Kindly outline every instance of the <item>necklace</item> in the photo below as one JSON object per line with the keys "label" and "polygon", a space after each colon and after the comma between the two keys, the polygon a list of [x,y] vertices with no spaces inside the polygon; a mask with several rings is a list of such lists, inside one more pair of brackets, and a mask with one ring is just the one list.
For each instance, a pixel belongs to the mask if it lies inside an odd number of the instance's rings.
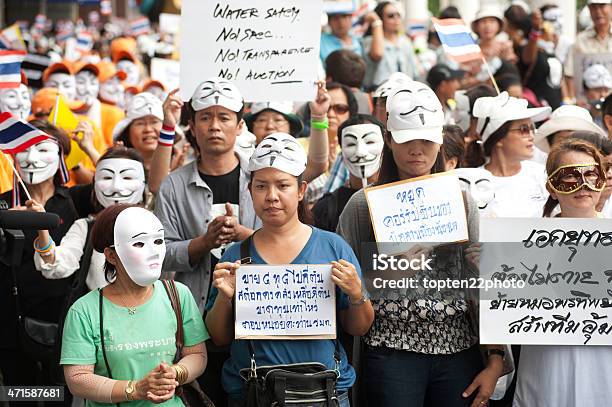
{"label": "necklace", "polygon": [[[126,305],[124,298],[122,294],[119,294],[118,297],[120,298],[118,298],[124,307],[127,308],[128,314],[131,315],[135,315],[137,308],[136,306],[132,306],[132,307]],[[146,295],[145,293],[145,298],[148,293],[148,290]]]}

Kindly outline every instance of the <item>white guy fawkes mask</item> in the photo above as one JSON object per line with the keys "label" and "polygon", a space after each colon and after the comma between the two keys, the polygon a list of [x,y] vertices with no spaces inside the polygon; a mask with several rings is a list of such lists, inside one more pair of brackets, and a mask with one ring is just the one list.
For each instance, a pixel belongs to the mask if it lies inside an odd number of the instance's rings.
{"label": "white guy fawkes mask", "polygon": [[123,59],[125,60],[118,61],[116,65],[117,70],[125,72],[126,76],[125,83],[128,86],[138,86],[140,82],[140,75],[138,67],[135,63],[127,59]]}
{"label": "white guy fawkes mask", "polygon": [[110,103],[113,103],[120,106],[123,102],[124,96],[124,89],[118,77],[115,76],[105,81],[100,84],[99,94],[102,99]]}
{"label": "white guy fawkes mask", "polygon": [[495,193],[491,173],[485,169],[477,168],[459,168],[454,170],[460,181],[461,188],[469,192],[476,202],[481,214],[486,211],[488,205],[495,197]]}
{"label": "white guy fawkes mask", "polygon": [[31,107],[31,97],[28,88],[23,83],[17,88],[0,89],[0,112],[9,112],[19,120],[26,121],[30,113]]}
{"label": "white guy fawkes mask", "polygon": [[165,253],[164,231],[161,222],[152,212],[140,207],[131,207],[122,211],[115,220],[114,233],[114,247],[123,266],[133,282],[143,287],[153,284],[160,277]]}
{"label": "white guy fawkes mask", "polygon": [[196,111],[202,110],[212,106],[222,106],[232,111],[237,112],[241,110],[243,106],[243,98],[237,87],[231,81],[217,77],[213,77],[201,83],[196,89],[191,99],[192,108]]}
{"label": "white guy fawkes mask", "polygon": [[60,72],[51,74],[48,79],[43,86],[48,87],[57,88],[60,94],[70,100],[76,100],[76,86],[75,77],[69,74]]}
{"label": "white guy fawkes mask", "polygon": [[384,144],[383,137],[379,126],[374,124],[358,124],[344,128],[341,135],[341,145],[343,162],[351,174],[362,179],[366,179],[374,175],[379,168],[381,156]]}
{"label": "white guy fawkes mask", "polygon": [[100,90],[100,84],[98,79],[96,75],[89,71],[84,70],[76,74],[75,80],[76,84],[76,99],[85,103],[86,106],[91,106],[97,100],[98,94]]}
{"label": "white guy fawkes mask", "polygon": [[274,168],[297,177],[303,173],[306,167],[307,156],[302,146],[296,141],[294,137],[288,134],[287,133],[274,133],[266,137],[259,143],[250,159],[248,169],[251,172],[266,168]]}
{"label": "white guy fawkes mask", "polygon": [[94,179],[94,189],[98,202],[105,208],[117,203],[136,204],[142,201],[145,184],[145,178],[144,169],[141,163],[134,160],[123,158],[110,158],[102,160],[97,163]]}
{"label": "white guy fawkes mask", "polygon": [[45,140],[30,147],[26,150],[16,154],[14,159],[17,161],[19,174],[25,183],[33,185],[39,184],[53,177],[59,169],[60,153],[59,145],[55,142],[50,140]]}

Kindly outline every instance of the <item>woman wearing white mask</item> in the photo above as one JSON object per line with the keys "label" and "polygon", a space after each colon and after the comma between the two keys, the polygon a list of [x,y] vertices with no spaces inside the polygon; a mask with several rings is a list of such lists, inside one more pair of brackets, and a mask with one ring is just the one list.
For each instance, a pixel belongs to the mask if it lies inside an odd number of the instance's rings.
{"label": "woman wearing white mask", "polygon": [[165,249],[163,228],[159,220],[146,209],[129,205],[120,204],[110,206],[100,213],[92,232],[93,248],[105,255],[105,272],[112,283],[105,288],[90,292],[73,304],[67,315],[62,338],[62,352],[61,361],[68,386],[72,393],[87,400],[85,405],[92,406],[130,401],[130,405],[147,405],[165,402],[169,405],[182,406],[183,402],[175,393],[178,386],[195,380],[206,368],[206,350],[204,341],[209,337],[195,302],[189,290],[182,284],[175,282],[182,316],[183,346],[179,354],[175,340],[177,329],[177,318],[169,296],[172,291],[166,292],[163,282],[159,280]]}
{"label": "woman wearing white mask", "polygon": [[[44,253],[34,253],[34,261],[36,268],[46,279],[59,279],[69,277],[79,269],[81,261],[87,249],[88,232],[95,219],[97,213],[105,208],[118,203],[131,204],[138,204],[143,202],[146,179],[142,159],[136,151],[118,145],[108,150],[97,163],[91,199],[94,212],[87,217],[79,219],[73,224],[57,246],[50,242],[49,230],[38,230],[38,245],[44,247],[50,244],[50,250]],[[104,256],[100,253],[92,252],[86,280],[87,287],[91,290],[105,286],[111,282],[106,280],[103,272]],[[43,212],[44,208],[37,203],[32,206],[32,210]]]}
{"label": "woman wearing white mask", "polygon": [[0,89],[0,112],[9,112],[18,119],[26,122],[31,112],[31,96],[28,87],[23,83],[17,88],[6,88]]}
{"label": "woman wearing white mask", "polygon": [[[369,328],[373,319],[373,311],[362,286],[358,261],[351,249],[339,236],[307,225],[301,221],[300,213],[304,208],[303,200],[307,184],[300,179],[306,167],[306,155],[302,147],[288,134],[274,133],[263,140],[256,149],[249,163],[251,174],[250,190],[252,195],[255,211],[262,221],[263,226],[244,242],[254,264],[332,264],[332,279],[336,286],[336,300],[339,311],[338,316],[344,330],[351,335],[363,335]],[[242,379],[238,370],[251,366],[251,357],[246,341],[234,341],[234,316],[232,306],[236,280],[235,270],[240,266],[241,244],[236,244],[227,249],[213,274],[213,287],[207,306],[206,323],[214,342],[219,345],[231,345],[231,358],[225,362],[222,379],[224,389],[228,392],[231,406],[240,405],[240,400],[244,399]],[[348,406],[348,390],[355,380],[355,372],[348,363],[343,347],[331,340],[251,340],[257,364],[262,366],[292,363],[319,362],[332,369],[336,366],[340,375],[335,387],[338,392],[339,406]],[[339,364],[334,360],[335,348],[339,353]]]}

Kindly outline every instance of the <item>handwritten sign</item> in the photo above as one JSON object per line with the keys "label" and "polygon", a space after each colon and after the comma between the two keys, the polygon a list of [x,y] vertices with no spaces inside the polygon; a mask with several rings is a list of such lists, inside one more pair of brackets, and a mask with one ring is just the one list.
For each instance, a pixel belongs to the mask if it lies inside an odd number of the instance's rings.
{"label": "handwritten sign", "polygon": [[376,238],[376,242],[393,242],[397,243],[420,242],[456,242],[468,240],[468,231],[463,198],[458,177],[452,173],[441,173],[365,189],[365,193]]}
{"label": "handwritten sign", "polygon": [[481,277],[493,283],[508,282],[522,282],[523,288],[506,289],[497,283],[495,290],[480,290],[480,341],[484,344],[585,345],[612,345],[612,267],[609,261],[609,252],[612,245],[612,219],[580,219],[546,218],[540,219],[482,218],[480,236],[483,243],[480,263]]}
{"label": "handwritten sign", "polygon": [[584,92],[583,75],[584,71],[592,65],[597,64],[603,65],[605,67],[612,73],[612,53],[598,53],[588,54],[576,53],[574,57],[574,76],[573,80],[575,88],[575,93],[578,100],[586,101]]}
{"label": "handwritten sign", "polygon": [[161,58],[152,58],[151,63],[151,78],[159,81],[164,84],[165,88],[171,90],[179,87],[180,67],[179,61]]}
{"label": "handwritten sign", "polygon": [[235,335],[236,339],[332,339],[336,337],[335,287],[331,279],[331,265],[292,265],[247,265],[239,267],[236,277],[236,302]]}
{"label": "handwritten sign", "polygon": [[181,26],[181,98],[188,100],[196,86],[208,77],[217,76],[233,81],[241,91],[246,102],[271,101],[312,101],[316,94],[316,87],[320,34],[321,0],[295,0],[279,2],[275,0],[235,0],[215,1],[185,0],[182,5]]}

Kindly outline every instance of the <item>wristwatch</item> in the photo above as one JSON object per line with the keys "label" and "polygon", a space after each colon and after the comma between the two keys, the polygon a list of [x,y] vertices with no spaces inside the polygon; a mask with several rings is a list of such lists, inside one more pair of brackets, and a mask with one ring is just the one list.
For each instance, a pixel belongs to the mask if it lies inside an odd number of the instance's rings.
{"label": "wristwatch", "polygon": [[502,360],[505,360],[505,351],[501,349],[487,349],[485,352],[485,357],[486,355],[487,359],[492,355],[497,355],[501,356]]}
{"label": "wristwatch", "polygon": [[364,290],[362,290],[362,295],[360,299],[358,301],[354,302],[349,298],[349,304],[352,306],[359,306],[365,303],[369,298],[369,294]]}
{"label": "wristwatch", "polygon": [[125,391],[126,398],[128,401],[132,401],[134,400],[135,390],[135,382],[132,380],[128,381]]}

